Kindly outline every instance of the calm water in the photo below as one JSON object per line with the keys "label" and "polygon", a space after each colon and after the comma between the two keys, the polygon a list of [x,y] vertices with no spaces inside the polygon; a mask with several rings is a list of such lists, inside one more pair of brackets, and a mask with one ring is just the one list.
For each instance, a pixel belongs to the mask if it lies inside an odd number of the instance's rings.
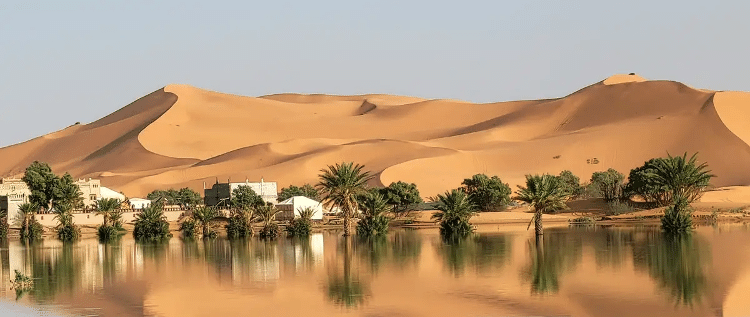
{"label": "calm water", "polygon": [[[666,238],[654,227],[603,228],[599,227],[559,227],[546,229],[543,243],[538,244],[525,226],[481,226],[475,237],[452,244],[443,243],[435,230],[396,230],[383,239],[364,241],[355,238],[346,240],[334,232],[318,234],[306,240],[281,239],[275,242],[214,240],[189,242],[174,238],[167,244],[157,246],[136,244],[128,234],[117,243],[101,244],[94,238],[67,245],[51,239],[27,248],[15,240],[2,244],[2,300],[78,315],[129,316],[336,316],[475,316],[542,315],[606,316],[750,316],[750,225],[726,225],[700,228],[691,237]],[[17,294],[8,286],[14,269],[25,271],[34,278],[37,287],[29,293]]]}

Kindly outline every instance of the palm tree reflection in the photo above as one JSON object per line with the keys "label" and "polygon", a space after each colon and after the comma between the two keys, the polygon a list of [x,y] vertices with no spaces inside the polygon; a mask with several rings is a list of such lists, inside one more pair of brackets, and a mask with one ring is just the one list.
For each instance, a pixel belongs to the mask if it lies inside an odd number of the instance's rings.
{"label": "palm tree reflection", "polygon": [[708,257],[707,250],[698,237],[688,234],[667,234],[659,232],[649,232],[645,239],[637,242],[633,248],[633,257],[636,268],[646,270],[659,286],[669,292],[674,301],[679,304],[692,306],[694,302],[699,302],[706,289],[706,280],[703,267]]}
{"label": "palm tree reflection", "polygon": [[537,236],[528,242],[530,262],[523,272],[526,279],[530,282],[531,288],[531,292],[535,294],[554,294],[558,292],[560,285],[559,280],[561,275],[564,271],[574,269],[577,263],[581,258],[581,253],[582,245],[581,240],[564,234],[558,234],[554,235]]}
{"label": "palm tree reflection", "polygon": [[339,275],[338,270],[329,270],[327,289],[327,294],[329,299],[336,304],[347,307],[356,307],[364,303],[366,297],[369,293],[369,285],[360,279],[359,272],[355,273],[352,272],[352,253],[351,251],[352,237],[340,237],[341,241],[340,246],[343,251],[343,275]]}
{"label": "palm tree reflection", "polygon": [[511,244],[510,238],[507,235],[501,234],[499,235],[473,235],[463,238],[443,239],[437,247],[439,253],[443,258],[448,269],[451,272],[457,277],[461,276],[465,271],[468,266],[474,267],[479,273],[488,271],[491,268],[496,268],[504,266],[509,259]]}

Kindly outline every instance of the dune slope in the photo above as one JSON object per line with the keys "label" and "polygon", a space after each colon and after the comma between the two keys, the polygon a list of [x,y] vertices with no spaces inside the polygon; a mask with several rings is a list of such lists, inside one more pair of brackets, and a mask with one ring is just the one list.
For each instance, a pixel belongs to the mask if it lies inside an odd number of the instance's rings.
{"label": "dune slope", "polygon": [[399,180],[417,183],[423,196],[430,196],[459,185],[462,179],[477,173],[498,175],[513,186],[520,184],[527,173],[556,173],[567,168],[585,180],[594,172],[612,167],[624,173],[652,157],[698,152],[701,160],[708,161],[715,177],[714,186],[750,185],[750,93],[701,91],[672,81],[648,81],[636,75],[616,75],[559,99],[478,104],[460,101],[381,95],[340,96],[285,94],[256,97],[244,97],[208,91],[184,85],[171,85],[156,91],[93,123],[73,126],[23,143],[0,149],[0,174],[7,176],[18,175],[33,160],[48,161],[56,172],[68,171],[75,177],[97,177],[106,186],[123,191],[130,197],[142,196],[153,189],[188,186],[197,190],[216,181],[258,179],[277,181],[282,186],[315,182],[320,169],[335,162],[352,161],[362,163],[377,176],[372,185],[388,184]]}

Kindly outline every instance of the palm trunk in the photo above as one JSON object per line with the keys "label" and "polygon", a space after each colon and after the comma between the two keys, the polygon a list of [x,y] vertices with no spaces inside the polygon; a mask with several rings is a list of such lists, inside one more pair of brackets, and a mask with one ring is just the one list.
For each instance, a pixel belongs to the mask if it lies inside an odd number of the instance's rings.
{"label": "palm trunk", "polygon": [[542,214],[541,210],[536,210],[535,215],[535,231],[537,236],[543,235],[543,231]]}
{"label": "palm trunk", "polygon": [[344,216],[344,224],[343,222],[344,230],[344,234],[342,234],[346,237],[350,236],[350,231],[351,217],[349,213],[345,213]]}

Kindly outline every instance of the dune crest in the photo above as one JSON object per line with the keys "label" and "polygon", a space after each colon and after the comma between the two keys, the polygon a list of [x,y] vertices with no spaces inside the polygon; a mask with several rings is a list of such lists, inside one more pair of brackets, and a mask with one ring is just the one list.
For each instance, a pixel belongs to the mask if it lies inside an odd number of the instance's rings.
{"label": "dune crest", "polygon": [[[282,186],[316,183],[321,168],[341,161],[352,161],[363,164],[376,176],[371,185],[387,185],[398,180],[416,183],[425,198],[459,186],[463,179],[477,173],[498,175],[515,189],[529,173],[556,173],[569,169],[586,181],[593,172],[614,168],[625,174],[648,159],[667,155],[698,152],[700,160],[709,162],[716,186],[750,185],[750,121],[750,93],[701,91],[673,81],[648,81],[637,75],[615,75],[562,98],[477,104],[454,100],[432,100],[414,97],[377,94],[346,96],[287,94],[247,97],[209,91],[186,85],[168,85],[93,123],[75,126],[19,144],[0,149],[0,155],[11,160],[0,161],[0,174],[17,175],[34,160],[47,161],[58,172],[69,171],[75,177],[100,177],[103,185],[124,192],[130,197],[140,197],[155,189],[189,187],[198,190],[217,181],[255,179],[275,180]],[[708,194],[704,199],[722,200],[725,193]]]}
{"label": "dune crest", "polygon": [[603,81],[603,84],[608,85],[612,85],[626,83],[639,82],[643,82],[648,80],[638,75],[632,73],[630,74],[617,74],[609,77]]}

